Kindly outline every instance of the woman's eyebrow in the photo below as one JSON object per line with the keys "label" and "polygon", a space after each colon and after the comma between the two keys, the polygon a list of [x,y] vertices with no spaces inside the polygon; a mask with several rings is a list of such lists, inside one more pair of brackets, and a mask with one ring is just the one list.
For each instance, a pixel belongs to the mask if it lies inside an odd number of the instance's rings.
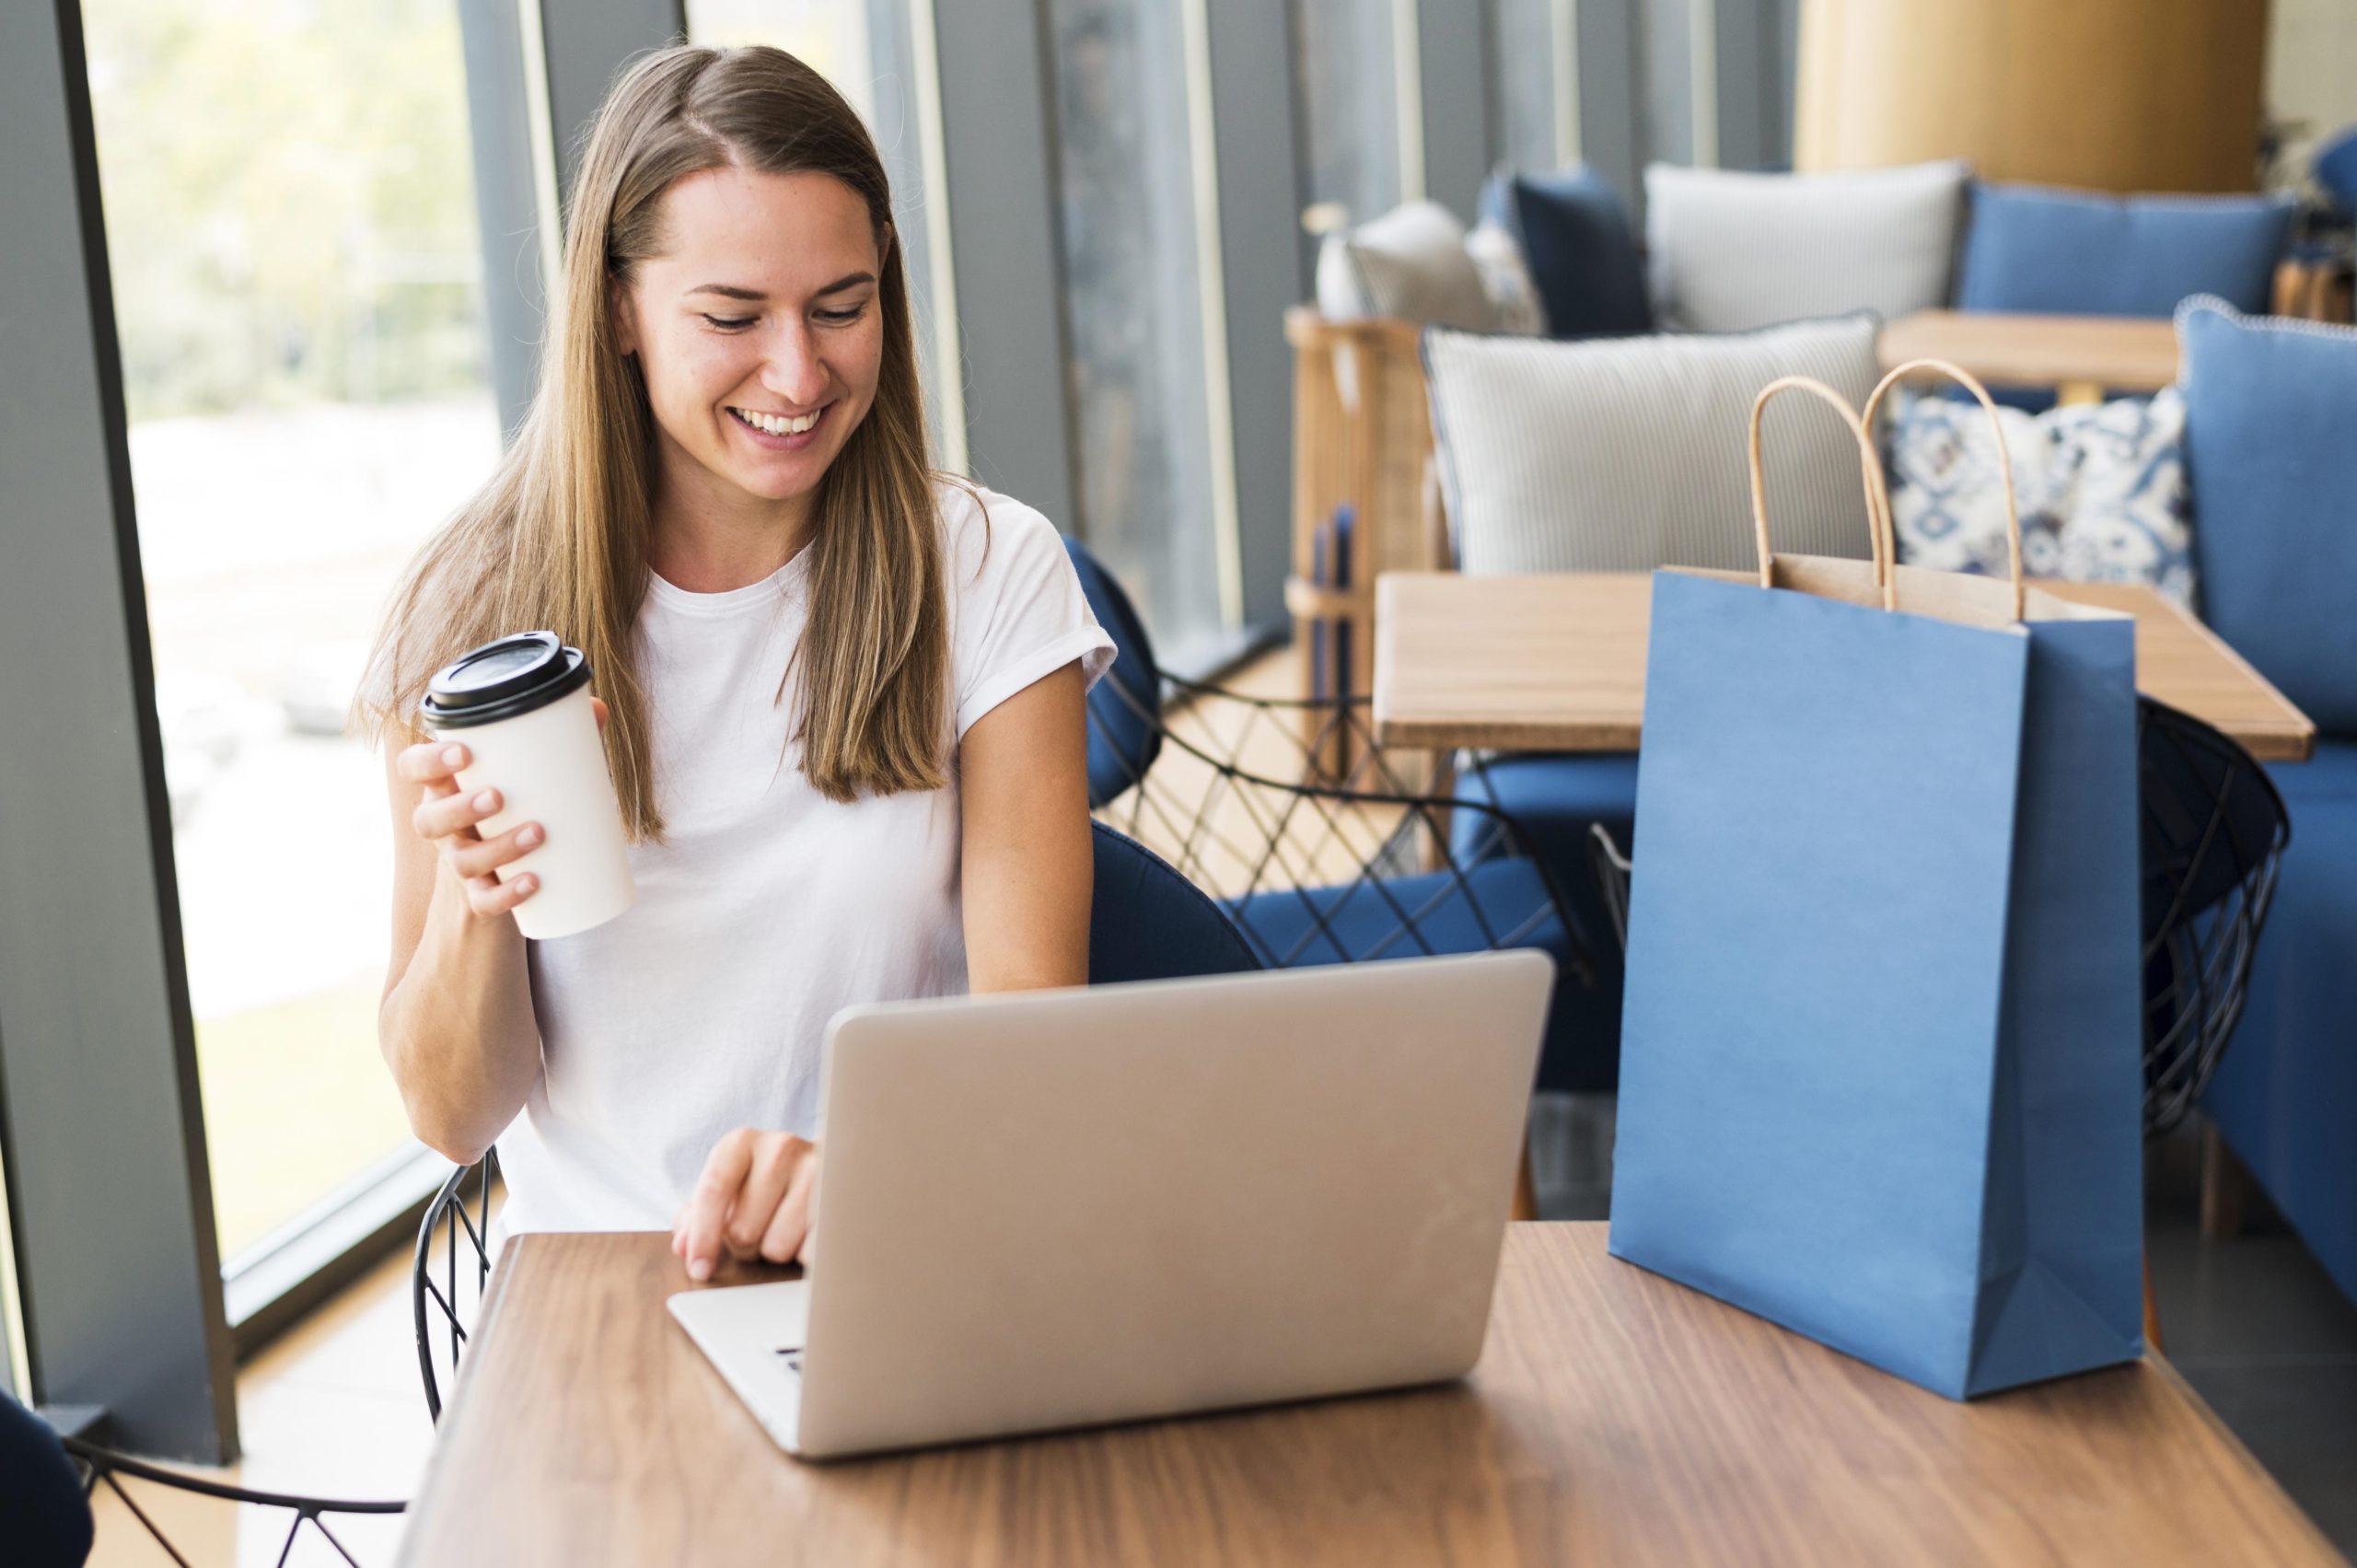
{"label": "woman's eyebrow", "polygon": [[[704,284],[688,291],[689,295],[710,294],[737,300],[759,303],[766,300],[768,296],[762,292],[723,284]],[[814,291],[814,297],[830,295],[877,281],[873,273],[864,271],[843,276]]]}

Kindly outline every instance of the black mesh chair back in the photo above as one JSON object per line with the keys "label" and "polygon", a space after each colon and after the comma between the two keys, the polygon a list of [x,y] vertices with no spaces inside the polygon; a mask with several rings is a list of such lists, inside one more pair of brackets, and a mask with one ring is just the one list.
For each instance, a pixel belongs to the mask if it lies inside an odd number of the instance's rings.
{"label": "black mesh chair back", "polygon": [[2138,714],[2145,998],[2144,1124],[2149,1136],[2174,1127],[2207,1086],[2241,1016],[2254,955],[2270,906],[2291,826],[2285,804],[2266,770],[2247,749],[2212,726],[2165,704],[2140,697]]}
{"label": "black mesh chair back", "polygon": [[[1156,666],[1150,640],[1128,597],[1082,544],[1066,541],[1097,619],[1117,644],[1116,662],[1088,695],[1090,802],[1098,819],[1152,851],[1215,900],[1268,969],[1539,946],[1583,984],[1592,980],[1582,935],[1520,824],[1488,804],[1451,798],[1442,783],[1446,757],[1384,747],[1376,739],[1367,701],[1263,698],[1177,677]],[[1481,819],[1470,854],[1453,848],[1451,814]],[[1329,759],[1348,759],[1338,775]]]}
{"label": "black mesh chair back", "polygon": [[454,1379],[470,1325],[476,1320],[493,1262],[489,1240],[493,1204],[499,1177],[495,1149],[474,1166],[454,1168],[428,1207],[420,1225],[414,1253],[412,1285],[413,1317],[422,1384],[430,1416],[438,1423],[445,1390]]}

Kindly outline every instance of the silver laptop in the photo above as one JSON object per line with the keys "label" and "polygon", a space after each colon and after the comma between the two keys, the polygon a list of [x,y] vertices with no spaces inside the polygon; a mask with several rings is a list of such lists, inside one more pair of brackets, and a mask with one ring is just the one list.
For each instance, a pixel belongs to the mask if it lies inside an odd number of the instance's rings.
{"label": "silver laptop", "polygon": [[1554,970],[1545,954],[1519,952],[852,1008],[836,1016],[826,1043],[819,1254],[804,1280],[687,1291],[668,1298],[671,1312],[784,1450],[821,1458],[1415,1385],[1463,1376],[1480,1356]]}

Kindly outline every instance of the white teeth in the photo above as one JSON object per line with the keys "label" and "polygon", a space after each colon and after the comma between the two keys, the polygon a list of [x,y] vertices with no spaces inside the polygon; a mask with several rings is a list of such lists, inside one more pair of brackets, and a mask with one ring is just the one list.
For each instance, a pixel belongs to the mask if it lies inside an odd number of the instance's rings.
{"label": "white teeth", "polygon": [[807,432],[818,423],[822,411],[816,411],[797,418],[775,416],[741,409],[731,409],[732,412],[755,428],[773,436],[783,436]]}

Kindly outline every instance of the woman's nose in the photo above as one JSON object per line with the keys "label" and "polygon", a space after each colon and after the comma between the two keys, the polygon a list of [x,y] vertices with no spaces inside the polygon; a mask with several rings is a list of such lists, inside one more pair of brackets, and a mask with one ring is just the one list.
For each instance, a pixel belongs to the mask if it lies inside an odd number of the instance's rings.
{"label": "woman's nose", "polygon": [[761,378],[765,390],[802,410],[822,400],[830,379],[813,333],[807,325],[797,324],[787,328],[777,335],[762,368]]}

